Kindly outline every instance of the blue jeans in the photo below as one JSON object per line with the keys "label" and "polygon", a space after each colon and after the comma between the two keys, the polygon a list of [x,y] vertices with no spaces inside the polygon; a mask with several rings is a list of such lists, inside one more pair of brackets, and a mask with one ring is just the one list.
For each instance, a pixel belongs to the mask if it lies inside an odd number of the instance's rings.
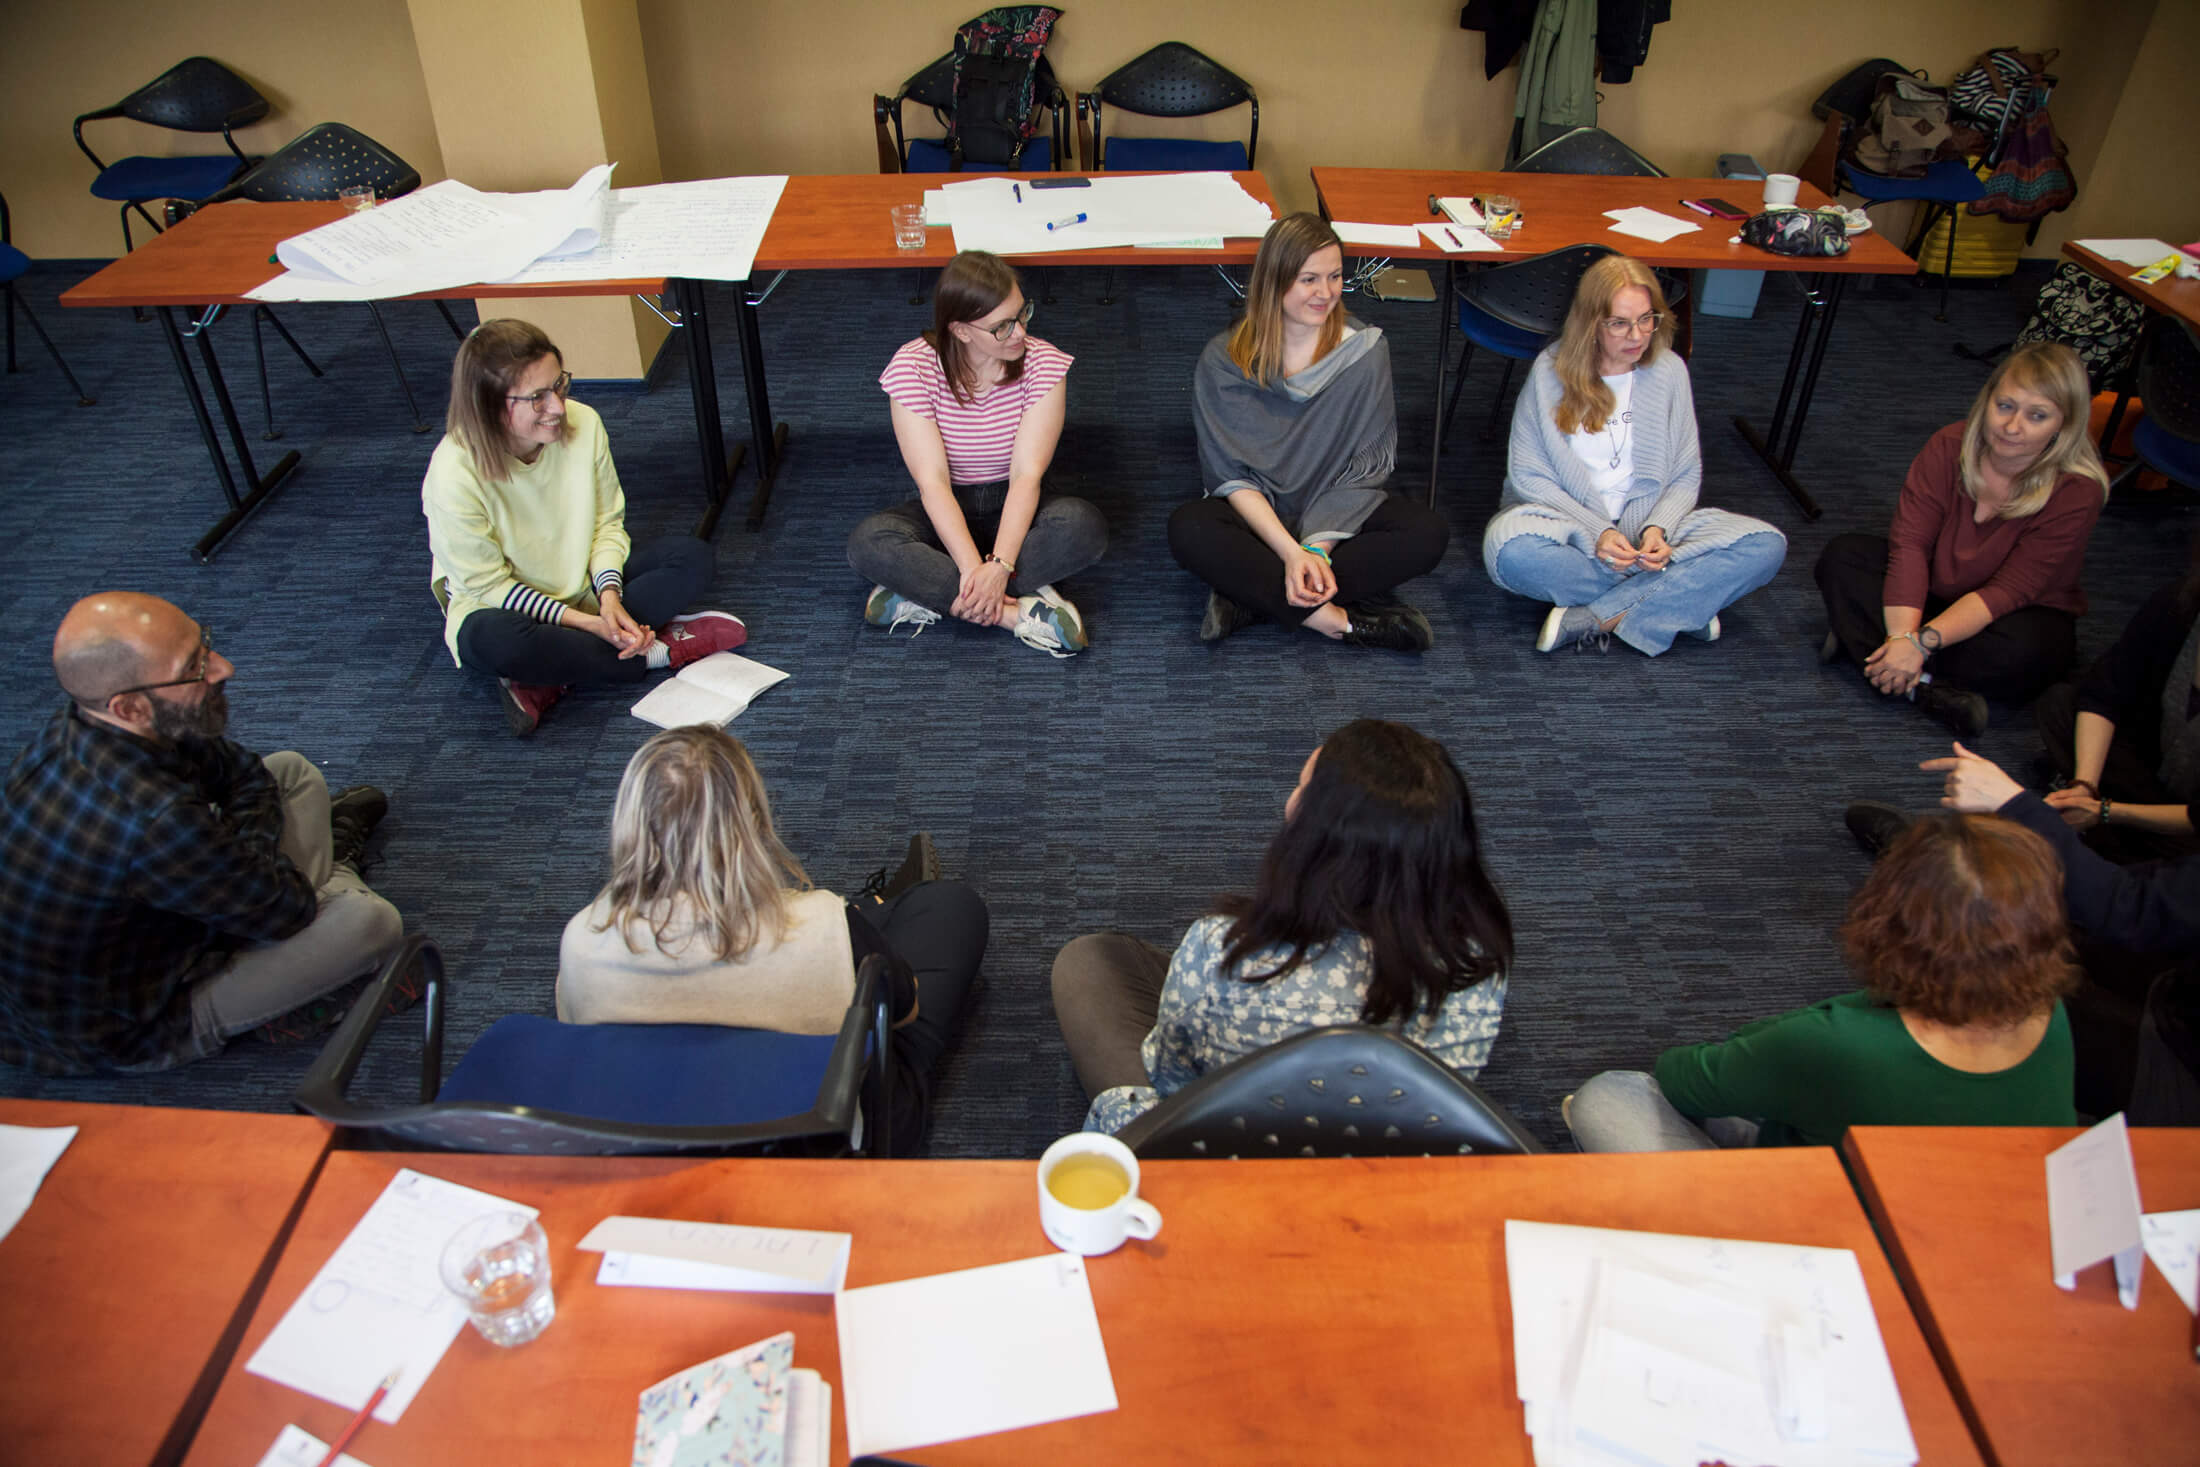
{"label": "blue jeans", "polygon": [[1699,631],[1722,609],[1770,581],[1784,562],[1785,537],[1768,527],[1764,532],[1746,535],[1730,544],[1672,561],[1664,571],[1619,571],[1568,544],[1528,533],[1514,535],[1498,551],[1492,577],[1505,590],[1560,606],[1581,606],[1603,622],[1624,615],[1612,635],[1650,657],[1666,651],[1679,633]]}
{"label": "blue jeans", "polygon": [[1653,1076],[1640,1071],[1607,1071],[1590,1078],[1571,1098],[1566,1107],[1569,1128],[1579,1150],[1586,1152],[1647,1152],[1748,1147],[1754,1145],[1760,1127],[1754,1122],[1734,1117],[1712,1118],[1697,1126],[1665,1099]]}

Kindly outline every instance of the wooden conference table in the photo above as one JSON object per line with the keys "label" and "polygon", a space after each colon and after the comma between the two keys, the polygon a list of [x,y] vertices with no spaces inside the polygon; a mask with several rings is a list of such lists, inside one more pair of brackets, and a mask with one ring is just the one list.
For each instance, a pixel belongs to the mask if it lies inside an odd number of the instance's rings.
{"label": "wooden conference table", "polygon": [[[2065,241],[2060,251],[2093,275],[2111,284],[2121,293],[2139,302],[2148,312],[2132,359],[2136,363],[2160,317],[2171,317],[2200,332],[2200,281],[2183,279],[2174,275],[2149,284],[2132,279],[2139,267],[2108,259],[2074,241]],[[2099,440],[2099,447],[2105,455],[2113,444],[2135,387],[2128,374],[2120,386]]]}
{"label": "wooden conference table", "polygon": [[[1768,433],[1736,414],[1733,424],[1812,521],[1822,511],[1793,473],[1794,458],[1847,278],[1859,274],[1915,273],[1915,262],[1875,231],[1853,237],[1850,253],[1829,259],[1782,256],[1731,241],[1739,224],[1698,216],[1680,205],[1681,198],[1728,197],[1744,208],[1755,203],[1757,184],[1735,180],[1315,167],[1311,173],[1326,219],[1379,224],[1415,224],[1432,219],[1429,197],[1498,193],[1519,198],[1526,223],[1495,253],[1447,254],[1437,248],[1347,247],[1353,253],[1444,262],[1437,354],[1437,418],[1431,465],[1431,492],[1440,460],[1455,268],[1531,258],[1576,243],[1601,243],[1658,268],[1784,271],[1812,276]],[[1703,226],[1661,244],[1613,232],[1604,212],[1639,205]],[[1828,202],[1814,187],[1803,184],[1798,201],[1808,209]]]}
{"label": "wooden conference table", "polygon": [[[289,451],[264,475],[257,470],[207,332],[222,308],[254,305],[246,293],[277,273],[269,258],[280,241],[342,217],[340,204],[231,202],[203,209],[61,295],[65,307],[156,307],[229,510],[194,547],[202,561],[277,489],[299,458]],[[888,213],[893,204],[920,203],[925,189],[957,180],[938,174],[791,175],[753,261],[752,277],[790,270],[887,268],[944,265],[955,253],[950,229],[930,229],[925,250],[897,250]],[[711,536],[745,452],[727,450],[703,282],[652,278],[567,282],[543,285],[475,284],[404,299],[465,299],[636,295],[667,297],[688,358],[706,505],[696,533]],[[748,529],[760,529],[786,441],[787,427],[772,418],[760,330],[748,281],[734,288],[736,336],[741,354],[757,480],[748,513]],[[1020,265],[1156,265],[1245,263],[1254,256],[1257,240],[1229,240],[1221,250],[1097,250],[1017,257]],[[195,339],[202,368],[238,461],[233,473],[183,343]],[[1259,172],[1233,175],[1254,197],[1273,206],[1273,196]],[[178,307],[206,308],[187,328],[177,322]],[[1064,175],[998,175],[1026,180]]]}
{"label": "wooden conference table", "polygon": [[0,1461],[11,1463],[99,1463],[130,1467],[178,1461],[330,1144],[331,1129],[311,1118],[109,1105],[0,1100],[0,1123],[32,1127],[78,1126],[78,1133],[47,1175],[27,1213],[0,1244]]}
{"label": "wooden conference table", "polygon": [[[2044,1159],[2078,1129],[1858,1128],[1844,1139],[1854,1174],[1941,1365],[1990,1460],[2002,1467],[2074,1463],[2189,1464],[2200,1458],[2200,1366],[2189,1347],[2192,1318],[2151,1263],[2145,1264],[2137,1313],[2121,1308],[2107,1263],[2081,1274],[2075,1292],[2064,1293],[2052,1280]],[[2160,1212],[2200,1207],[2200,1130],[2140,1128],[2129,1132],[2144,1209]]]}
{"label": "wooden conference table", "polygon": [[[922,1464],[1361,1462],[1531,1463],[1533,1450],[1515,1394],[1502,1222],[1506,1217],[1845,1247],[1856,1250],[1924,1464],[1978,1463],[1975,1447],[1832,1151],[1801,1150],[1663,1155],[1148,1163],[1143,1191],[1166,1215],[1160,1238],[1093,1261],[1089,1277],[1120,1405],[1117,1411],[904,1453]],[[859,1286],[1043,1254],[1031,1162],[866,1162],[505,1157],[338,1152],[331,1156],[192,1448],[193,1467],[255,1462],[288,1422],[329,1441],[350,1413],[242,1370],[251,1353],[402,1165],[539,1207],[552,1247],[558,1318],[537,1342],[506,1352],[463,1330],[398,1425],[369,1424],[350,1450],[375,1467],[598,1464],[628,1459],[639,1391],[679,1370],[786,1328],[796,1331],[795,1364],[819,1370],[833,1386],[833,1461],[847,1461],[837,1341],[830,1298],[596,1287],[595,1257],[573,1247],[588,1227],[613,1214],[852,1231],[849,1285]]]}

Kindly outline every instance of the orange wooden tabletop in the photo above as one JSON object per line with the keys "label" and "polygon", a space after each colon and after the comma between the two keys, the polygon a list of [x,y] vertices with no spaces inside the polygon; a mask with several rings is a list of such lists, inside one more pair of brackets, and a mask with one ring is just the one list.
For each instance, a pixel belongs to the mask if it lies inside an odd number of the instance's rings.
{"label": "orange wooden tabletop", "polygon": [[192,1399],[200,1380],[251,1303],[255,1280],[328,1148],[331,1130],[310,1117],[0,1099],[0,1125],[79,1127],[20,1222],[0,1243],[0,1462],[149,1464]]}
{"label": "orange wooden tabletop", "polygon": [[[1856,1128],[1845,1139],[1860,1187],[1918,1307],[1918,1316],[2000,1467],[2088,1462],[2191,1464],[2200,1454],[2200,1367],[2190,1348],[2191,1317],[2152,1264],[2145,1264],[2138,1311],[2122,1309],[2106,1264],[2080,1275],[2076,1292],[2063,1292],[2051,1280],[2044,1158],[2078,1129]],[[2144,1209],[2161,1212],[2200,1207],[2200,1130],[2133,1129],[2130,1134]]]}
{"label": "orange wooden tabletop", "polygon": [[[1143,1191],[1166,1215],[1160,1238],[1093,1261],[1089,1276],[1121,1407],[1114,1412],[911,1452],[923,1464],[1381,1462],[1531,1463],[1532,1450],[1515,1393],[1502,1227],[1506,1217],[1844,1247],[1857,1251],[1925,1464],[1978,1462],[1970,1437],[1830,1149],[1669,1155],[1147,1164]],[[612,1214],[845,1230],[855,1235],[848,1284],[858,1286],[1044,1254],[1030,1162],[838,1162],[435,1156],[334,1153],[235,1359],[248,1357],[401,1165],[540,1207],[552,1245],[558,1317],[537,1342],[505,1352],[464,1330],[397,1426],[370,1424],[352,1449],[375,1467],[501,1462],[599,1464],[627,1460],[640,1390],[709,1357],[791,1327],[797,1365],[819,1370],[834,1387],[834,1462],[846,1461],[837,1342],[830,1299],[596,1287],[596,1257],[573,1247],[589,1226]],[[257,1460],[289,1421],[326,1440],[349,1419],[341,1408],[247,1374],[233,1364],[188,1460],[205,1467]]]}
{"label": "orange wooden tabletop", "polygon": [[[1682,198],[1718,197],[1754,212],[1762,186],[1751,180],[1736,180],[1316,167],[1310,170],[1327,219],[1379,224],[1417,224],[1431,219],[1428,197],[1498,193],[1520,199],[1525,222],[1504,244],[1504,254],[1484,252],[1450,255],[1434,248],[1349,247],[1350,252],[1422,259],[1453,259],[1469,264],[1530,257],[1578,243],[1600,243],[1659,267],[1914,274],[1916,263],[1875,231],[1853,237],[1850,253],[1836,257],[1785,257],[1732,241],[1739,222],[1707,218],[1682,207]],[[1639,206],[1702,226],[1662,244],[1614,232],[1604,211]],[[1812,208],[1827,201],[1813,186],[1803,184],[1798,202]]]}
{"label": "orange wooden tabletop", "polygon": [[2062,253],[2152,309],[2178,318],[2196,329],[2200,329],[2200,280],[2185,280],[2174,275],[2150,284],[2131,279],[2138,267],[2107,259],[2076,242],[2064,242]]}
{"label": "orange wooden tabletop", "polygon": [[[1029,182],[1073,176],[1061,174],[948,175],[921,174],[791,175],[755,260],[756,270],[866,268],[944,265],[955,253],[953,230],[945,227],[928,229],[926,249],[901,251],[894,244],[889,211],[895,204],[922,203],[923,192],[979,177],[1002,177]],[[1228,239],[1221,250],[1111,249],[1014,256],[1020,268],[1038,265],[1120,266],[1127,265],[1244,264],[1255,256],[1257,239]],[[1232,174],[1247,193],[1274,209],[1273,196],[1264,177],[1254,170]]]}

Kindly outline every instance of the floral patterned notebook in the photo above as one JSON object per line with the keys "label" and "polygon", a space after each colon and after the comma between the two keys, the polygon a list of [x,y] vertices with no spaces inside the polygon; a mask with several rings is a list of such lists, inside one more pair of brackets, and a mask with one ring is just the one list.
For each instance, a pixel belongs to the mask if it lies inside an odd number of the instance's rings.
{"label": "floral patterned notebook", "polygon": [[632,1467],[787,1467],[786,1434],[794,1334],[788,1331],[696,1365],[641,1392]]}

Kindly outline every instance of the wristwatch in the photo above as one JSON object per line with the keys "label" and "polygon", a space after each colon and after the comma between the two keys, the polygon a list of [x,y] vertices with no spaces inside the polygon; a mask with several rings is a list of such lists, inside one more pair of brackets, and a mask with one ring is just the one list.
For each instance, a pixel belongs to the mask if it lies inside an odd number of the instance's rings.
{"label": "wristwatch", "polygon": [[1938,651],[1943,645],[1943,637],[1934,626],[1927,624],[1919,628],[1918,645],[1929,656]]}

